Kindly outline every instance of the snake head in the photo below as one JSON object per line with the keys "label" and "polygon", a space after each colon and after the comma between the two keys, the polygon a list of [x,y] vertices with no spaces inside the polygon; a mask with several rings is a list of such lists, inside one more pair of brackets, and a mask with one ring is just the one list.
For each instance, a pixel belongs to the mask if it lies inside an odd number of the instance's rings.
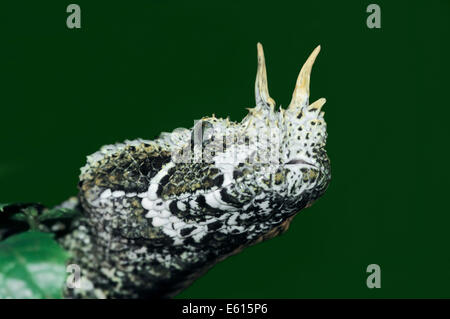
{"label": "snake head", "polygon": [[288,215],[310,204],[323,194],[330,180],[330,166],[328,157],[325,149],[327,136],[326,125],[322,108],[326,101],[323,97],[309,105],[310,85],[310,78],[312,67],[320,51],[320,45],[312,52],[300,71],[290,103],[286,109],[280,107],[278,111],[275,110],[275,100],[269,96],[267,74],[263,46],[259,42],[257,46],[258,62],[255,89],[256,106],[250,109],[248,114],[240,124],[245,127],[246,135],[258,155],[256,164],[266,169],[256,173],[255,180],[259,181],[259,185],[267,184],[267,177],[272,176],[271,190],[283,195],[282,199],[284,207],[292,205],[292,209],[286,209]]}
{"label": "snake head", "polygon": [[[111,296],[134,296],[141,290],[161,295],[174,292],[186,286],[207,268],[250,245],[275,236],[285,230],[296,213],[309,205],[324,193],[330,179],[330,164],[325,150],[326,126],[321,109],[326,99],[309,104],[309,86],[311,69],[321,47],[316,48],[301,69],[291,102],[286,109],[275,110],[275,101],[269,96],[265,59],[262,45],[257,43],[258,63],[255,85],[256,105],[240,123],[214,117],[204,117],[190,129],[177,129],[170,133],[162,133],[158,139],[152,141],[139,139],[102,147],[99,151],[88,157],[87,164],[81,169],[79,198],[85,213],[81,226],[64,241],[74,252],[74,256],[85,256],[76,260],[89,270],[87,278]],[[89,241],[90,245],[78,243],[81,240]],[[116,271],[121,274],[120,279],[115,275]],[[115,289],[110,289],[119,281]]]}

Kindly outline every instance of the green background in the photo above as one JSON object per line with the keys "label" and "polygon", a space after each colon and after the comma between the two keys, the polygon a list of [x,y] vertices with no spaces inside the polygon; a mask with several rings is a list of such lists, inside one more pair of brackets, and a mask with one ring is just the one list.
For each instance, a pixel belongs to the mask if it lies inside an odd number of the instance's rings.
{"label": "green background", "polygon": [[[254,79],[256,71],[256,42],[264,43],[271,96],[280,104],[288,105],[299,69],[316,45],[323,45],[313,70],[311,100],[327,97],[325,108],[329,136],[327,149],[332,162],[332,182],[326,194],[312,207],[299,214],[284,235],[253,247],[219,264],[182,293],[179,297],[267,297],[271,298],[338,297],[450,297],[450,233],[448,147],[450,106],[448,100],[450,1],[373,1],[381,6],[382,29],[368,29],[366,7],[372,1],[185,1],[78,1],[2,1],[0,7],[0,202],[37,201],[53,206],[75,193],[79,171],[88,154],[95,152],[102,145],[139,137],[152,139],[162,132],[193,125],[193,120],[213,113],[239,121],[254,104]],[[81,5],[82,29],[72,31],[66,27],[66,6],[72,2]],[[366,285],[366,266],[373,263],[381,265],[381,289],[368,289]]]}

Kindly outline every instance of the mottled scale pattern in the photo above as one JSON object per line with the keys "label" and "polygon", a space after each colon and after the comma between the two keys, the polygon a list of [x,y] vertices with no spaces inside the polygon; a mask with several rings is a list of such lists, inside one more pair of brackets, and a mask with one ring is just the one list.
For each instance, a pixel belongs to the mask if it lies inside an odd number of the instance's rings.
{"label": "mottled scale pattern", "polygon": [[153,141],[140,139],[104,146],[97,152],[88,156],[86,165],[81,169],[79,202],[84,214],[76,223],[72,232],[60,240],[73,256],[70,262],[80,265],[82,272],[82,289],[65,289],[66,297],[83,298],[108,298],[162,296],[173,296],[219,261],[251,245],[273,237],[286,230],[295,214],[312,203],[324,193],[330,180],[330,163],[324,148],[327,136],[324,114],[320,109],[325,99],[309,104],[309,73],[319,49],[316,49],[302,68],[291,103],[287,109],[274,110],[275,103],[268,94],[265,64],[262,46],[258,45],[258,71],[255,85],[256,105],[240,123],[212,116],[196,121],[191,129],[177,129],[170,133],[163,133]]}

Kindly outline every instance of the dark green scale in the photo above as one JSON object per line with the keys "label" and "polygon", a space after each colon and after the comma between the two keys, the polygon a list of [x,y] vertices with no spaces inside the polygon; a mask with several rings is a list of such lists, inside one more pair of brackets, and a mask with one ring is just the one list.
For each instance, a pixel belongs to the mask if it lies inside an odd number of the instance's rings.
{"label": "dark green scale", "polygon": [[143,143],[139,146],[127,145],[124,150],[106,156],[98,162],[90,167],[89,171],[79,183],[80,189],[83,192],[95,186],[101,187],[107,189],[122,190],[127,193],[134,192],[138,193],[147,191],[150,179],[154,177],[160,170],[164,164],[168,163],[171,159],[170,152],[152,144]]}

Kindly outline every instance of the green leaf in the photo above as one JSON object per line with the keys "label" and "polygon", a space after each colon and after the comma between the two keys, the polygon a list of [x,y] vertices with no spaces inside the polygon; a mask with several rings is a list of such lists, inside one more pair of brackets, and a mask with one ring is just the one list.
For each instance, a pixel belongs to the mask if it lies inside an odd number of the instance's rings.
{"label": "green leaf", "polygon": [[67,252],[59,246],[53,238],[52,234],[34,231],[28,231],[9,237],[5,240],[0,242],[0,298],[61,298],[66,276],[66,268],[65,264],[69,256]]}
{"label": "green leaf", "polygon": [[71,219],[80,215],[82,214],[78,211],[74,210],[65,208],[54,208],[52,209],[44,210],[42,214],[39,217],[39,221],[42,221],[54,219],[62,219],[66,218]]}
{"label": "green leaf", "polygon": [[12,220],[24,222],[27,222],[27,216],[22,212],[18,212],[20,213],[17,213],[11,216],[10,219]]}
{"label": "green leaf", "polygon": [[[67,229],[68,228],[72,220],[82,216],[81,212],[74,209],[64,208],[58,208],[46,209],[43,205],[36,203],[17,203],[15,204],[1,204],[0,209],[0,235],[0,240],[4,237],[14,233],[12,227],[22,223],[27,224],[31,230],[52,231],[51,229],[52,224],[59,223],[65,224]],[[7,231],[7,235],[1,234]],[[12,226],[11,222],[16,223]]]}
{"label": "green leaf", "polygon": [[32,207],[25,207],[27,208],[23,208],[20,212],[18,212],[11,216],[11,219],[16,221],[20,221],[27,222],[31,230],[37,230],[39,222],[38,223],[39,215],[39,214],[36,208]]}

